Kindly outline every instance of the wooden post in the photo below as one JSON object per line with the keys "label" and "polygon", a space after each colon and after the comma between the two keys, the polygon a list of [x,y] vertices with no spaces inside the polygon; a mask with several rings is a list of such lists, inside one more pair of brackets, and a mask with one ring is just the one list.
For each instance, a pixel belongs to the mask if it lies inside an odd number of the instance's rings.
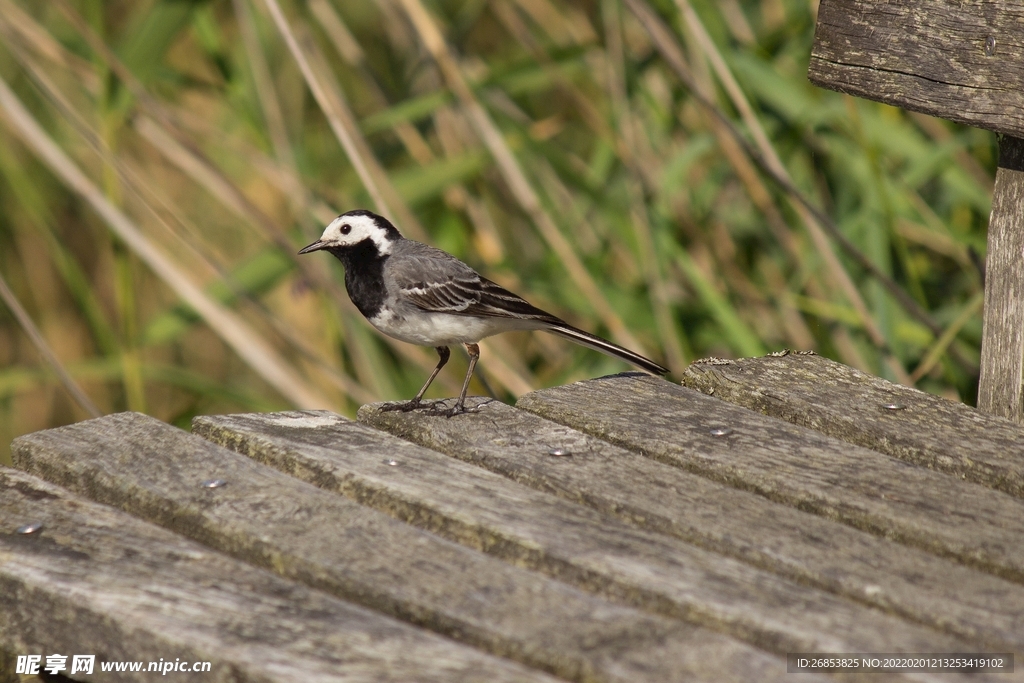
{"label": "wooden post", "polygon": [[1000,139],[998,164],[988,235],[984,314],[978,406],[981,410],[1024,423],[1024,139],[1005,136]]}
{"label": "wooden post", "polygon": [[978,409],[1024,423],[1024,43],[1020,39],[1024,18],[1024,3],[1010,0],[963,0],[948,3],[931,0],[821,0],[808,76],[817,85],[1003,134],[989,227],[983,332]]}

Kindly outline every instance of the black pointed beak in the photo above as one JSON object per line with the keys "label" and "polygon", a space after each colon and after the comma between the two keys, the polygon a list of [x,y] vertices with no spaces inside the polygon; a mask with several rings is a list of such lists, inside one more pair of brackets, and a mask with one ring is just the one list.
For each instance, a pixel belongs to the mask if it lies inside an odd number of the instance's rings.
{"label": "black pointed beak", "polygon": [[317,240],[317,241],[310,244],[299,251],[298,254],[305,254],[324,249],[327,245],[321,240]]}

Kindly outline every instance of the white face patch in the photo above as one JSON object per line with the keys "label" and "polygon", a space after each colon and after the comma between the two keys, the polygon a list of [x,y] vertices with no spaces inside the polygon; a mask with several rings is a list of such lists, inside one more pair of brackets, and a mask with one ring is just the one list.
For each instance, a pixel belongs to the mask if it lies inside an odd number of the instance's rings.
{"label": "white face patch", "polygon": [[384,228],[378,224],[374,217],[365,215],[341,215],[333,220],[325,229],[320,239],[326,246],[345,246],[354,245],[367,239],[372,239],[381,254],[390,253],[391,243]]}

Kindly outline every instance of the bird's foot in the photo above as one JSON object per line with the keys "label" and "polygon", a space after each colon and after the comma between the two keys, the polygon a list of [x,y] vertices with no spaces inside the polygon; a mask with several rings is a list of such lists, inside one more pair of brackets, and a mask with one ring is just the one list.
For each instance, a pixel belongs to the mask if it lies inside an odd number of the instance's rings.
{"label": "bird's foot", "polygon": [[456,400],[454,404],[449,408],[445,408],[446,401],[442,400],[436,402],[431,405],[430,412],[435,415],[442,416],[449,418],[462,414],[475,413],[479,411],[479,406],[467,407],[464,400]]}
{"label": "bird's foot", "polygon": [[390,412],[394,411],[405,412],[410,412],[421,409],[428,410],[435,410],[436,403],[426,403],[418,399],[414,399],[407,402],[386,403],[380,407],[380,412]]}
{"label": "bird's foot", "polygon": [[387,403],[378,408],[382,412],[409,412],[420,410],[430,414],[450,418],[460,414],[474,413],[479,411],[480,406],[489,403],[492,399],[472,407],[467,407],[464,400],[459,402],[458,398],[450,408],[446,407],[448,399],[441,399],[434,401],[411,400],[407,402]]}
{"label": "bird's foot", "polygon": [[459,414],[471,412],[475,412],[475,409],[467,409],[463,402],[456,402],[452,408],[445,410],[439,410],[438,414],[450,419],[452,417]]}

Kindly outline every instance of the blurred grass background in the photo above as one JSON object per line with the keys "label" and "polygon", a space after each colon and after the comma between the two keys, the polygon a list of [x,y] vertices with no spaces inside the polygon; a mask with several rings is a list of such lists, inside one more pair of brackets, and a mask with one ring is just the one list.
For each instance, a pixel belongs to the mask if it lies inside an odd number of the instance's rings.
{"label": "blurred grass background", "polygon": [[[432,351],[381,338],[347,302],[340,266],[326,255],[295,257],[336,213],[362,207],[388,214],[409,237],[445,248],[541,307],[662,361],[677,375],[695,358],[750,356],[784,348],[809,349],[877,375],[974,404],[981,328],[982,263],[996,149],[993,135],[817,89],[805,80],[817,4],[806,0],[215,0],[0,1],[0,461],[8,462],[12,437],[104,413],[135,409],[186,428],[194,414],[327,406],[350,416],[362,402],[411,397],[437,359]],[[627,369],[621,363],[545,335],[522,333],[485,340],[480,372],[499,397]],[[433,396],[457,393],[466,363],[457,356],[432,389]]]}

